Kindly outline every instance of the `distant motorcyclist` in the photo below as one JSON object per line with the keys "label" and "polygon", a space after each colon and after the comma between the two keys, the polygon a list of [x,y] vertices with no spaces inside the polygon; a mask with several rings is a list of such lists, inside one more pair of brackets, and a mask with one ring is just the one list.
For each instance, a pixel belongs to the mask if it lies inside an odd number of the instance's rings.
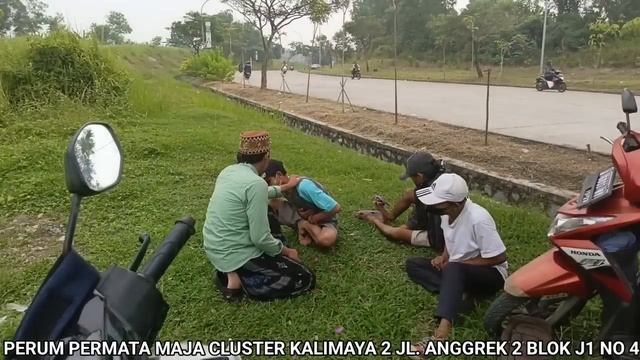
{"label": "distant motorcyclist", "polygon": [[251,76],[252,68],[251,62],[249,61],[248,61],[244,64],[243,73],[244,78],[248,80]]}
{"label": "distant motorcyclist", "polygon": [[562,92],[566,91],[567,87],[564,77],[561,71],[557,70],[549,60],[544,66],[543,73],[538,76],[536,80],[536,88],[538,91],[542,91],[546,89],[553,89]]}
{"label": "distant motorcyclist", "polygon": [[551,61],[548,61],[545,66],[544,69],[544,78],[549,81],[555,81],[555,80],[557,76],[557,71],[553,66]]}
{"label": "distant motorcyclist", "polygon": [[352,79],[358,78],[359,80],[361,76],[360,72],[360,68],[357,62],[354,62],[353,67],[352,65],[351,75]]}

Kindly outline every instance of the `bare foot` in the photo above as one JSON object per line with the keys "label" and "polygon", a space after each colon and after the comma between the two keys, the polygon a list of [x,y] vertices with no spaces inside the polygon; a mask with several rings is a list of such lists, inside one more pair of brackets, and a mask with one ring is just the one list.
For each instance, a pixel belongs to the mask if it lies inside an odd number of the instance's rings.
{"label": "bare foot", "polygon": [[299,235],[298,239],[300,244],[304,246],[308,246],[312,244],[312,240],[305,232],[305,235]]}
{"label": "bare foot", "polygon": [[379,211],[373,210],[361,210],[356,213],[357,218],[370,223],[373,223],[377,221],[384,222],[384,219],[382,215]]}
{"label": "bare foot", "polygon": [[304,246],[308,246],[312,244],[312,240],[310,236],[304,226],[307,222],[305,220],[301,220],[298,224],[298,239],[300,244]]}

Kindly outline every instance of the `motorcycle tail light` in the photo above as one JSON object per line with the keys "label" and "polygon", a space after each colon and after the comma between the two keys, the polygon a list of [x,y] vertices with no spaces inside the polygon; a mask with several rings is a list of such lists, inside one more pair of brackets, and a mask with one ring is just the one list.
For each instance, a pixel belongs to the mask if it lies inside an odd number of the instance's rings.
{"label": "motorcycle tail light", "polygon": [[548,233],[549,237],[563,233],[575,230],[579,228],[609,221],[615,218],[603,216],[599,217],[572,217],[561,214],[558,214],[555,218],[550,227]]}

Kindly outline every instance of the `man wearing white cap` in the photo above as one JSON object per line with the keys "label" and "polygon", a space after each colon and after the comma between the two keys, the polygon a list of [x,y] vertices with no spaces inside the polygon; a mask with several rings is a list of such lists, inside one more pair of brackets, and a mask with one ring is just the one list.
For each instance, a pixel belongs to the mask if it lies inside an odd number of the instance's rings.
{"label": "man wearing white cap", "polygon": [[[445,248],[442,254],[433,259],[419,258],[411,258],[406,261],[406,269],[410,278],[430,292],[439,293],[439,301],[435,316],[439,321],[439,325],[434,334],[436,339],[447,339],[454,323],[462,310],[465,295],[491,295],[502,289],[507,273],[506,248],[498,233],[493,219],[486,209],[472,202],[468,197],[468,186],[464,179],[456,174],[447,173],[440,176],[428,187],[417,191],[418,198],[433,211],[441,215],[441,224],[445,241]],[[417,352],[423,353],[427,342],[435,339],[430,336],[414,346]]]}

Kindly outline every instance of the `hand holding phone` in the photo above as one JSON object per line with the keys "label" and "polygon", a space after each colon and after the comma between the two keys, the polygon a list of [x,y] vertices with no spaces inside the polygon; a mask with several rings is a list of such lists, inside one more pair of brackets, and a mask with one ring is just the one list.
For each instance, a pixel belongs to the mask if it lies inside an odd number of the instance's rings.
{"label": "hand holding phone", "polygon": [[374,195],[373,199],[375,203],[383,206],[387,206],[389,205],[381,195]]}

